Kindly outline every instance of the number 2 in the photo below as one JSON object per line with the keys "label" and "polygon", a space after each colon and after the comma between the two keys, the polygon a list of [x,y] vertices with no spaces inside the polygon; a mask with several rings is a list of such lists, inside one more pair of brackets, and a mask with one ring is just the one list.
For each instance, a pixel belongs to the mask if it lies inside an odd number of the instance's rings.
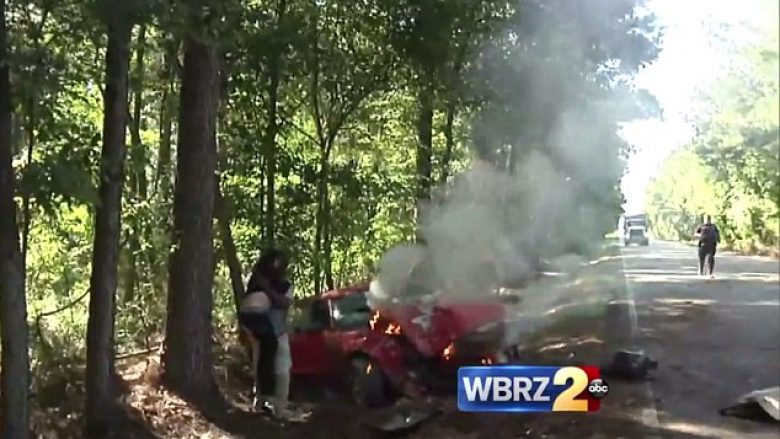
{"label": "number 2", "polygon": [[588,400],[575,400],[574,398],[581,394],[586,388],[588,384],[588,378],[586,373],[582,369],[575,367],[563,367],[555,373],[553,380],[553,385],[567,385],[570,378],[572,381],[571,385],[562,392],[556,399],[553,404],[553,411],[588,411]]}

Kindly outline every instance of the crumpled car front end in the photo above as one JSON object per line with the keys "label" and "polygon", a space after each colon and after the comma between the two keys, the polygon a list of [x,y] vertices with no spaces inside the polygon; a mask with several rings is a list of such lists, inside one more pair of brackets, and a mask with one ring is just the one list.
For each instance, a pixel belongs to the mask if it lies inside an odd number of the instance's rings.
{"label": "crumpled car front end", "polygon": [[384,306],[375,310],[370,322],[371,329],[366,338],[365,345],[370,356],[374,358],[395,388],[405,394],[425,392],[451,387],[455,382],[453,378],[459,367],[467,365],[493,364],[504,360],[502,353],[504,346],[506,307],[497,297],[474,299],[441,299],[431,302],[422,301]]}

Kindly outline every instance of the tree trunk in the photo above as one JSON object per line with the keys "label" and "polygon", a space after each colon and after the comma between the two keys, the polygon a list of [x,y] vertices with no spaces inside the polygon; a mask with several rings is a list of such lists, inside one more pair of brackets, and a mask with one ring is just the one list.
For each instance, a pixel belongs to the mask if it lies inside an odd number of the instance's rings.
{"label": "tree trunk", "polygon": [[[263,145],[265,153],[265,175],[266,179],[265,188],[260,187],[265,193],[265,218],[263,242],[271,246],[275,241],[275,190],[276,156],[277,151],[276,138],[279,129],[278,116],[278,96],[281,79],[282,48],[276,43],[272,48],[269,61],[268,88],[267,126],[264,134]],[[286,12],[287,0],[282,0],[277,3],[277,20],[275,32],[278,31]]]}
{"label": "tree trunk", "polygon": [[313,258],[313,276],[315,294],[319,294],[322,288],[323,248],[323,237],[325,230],[325,201],[328,194],[328,185],[327,181],[329,173],[329,152],[327,147],[321,147],[320,169],[320,173],[317,186],[317,203],[315,217],[315,230]]}
{"label": "tree trunk", "polygon": [[108,24],[108,45],[106,55],[106,82],[104,102],[103,139],[101,158],[99,201],[96,207],[94,243],[90,284],[89,316],[87,329],[86,416],[88,435],[95,437],[104,437],[106,429],[111,427],[116,405],[114,383],[114,321],[120,232],[121,226],[121,200],[123,183],[127,113],[128,76],[132,25],[126,1],[117,0],[112,2]]}
{"label": "tree trunk", "polygon": [[7,439],[26,439],[29,435],[28,391],[29,374],[28,337],[25,287],[24,264],[19,245],[19,233],[16,218],[17,207],[14,201],[14,176],[12,164],[11,111],[11,94],[7,53],[7,38],[5,18],[5,0],[0,7],[2,18],[0,22],[0,213],[0,254],[0,335],[1,341],[0,386],[0,435]]}
{"label": "tree trunk", "polygon": [[[33,70],[32,89],[28,95],[28,101],[26,106],[27,114],[27,162],[25,166],[26,171],[33,164],[33,153],[37,140],[35,134],[35,129],[37,125],[37,96],[36,92],[41,81],[41,73],[45,67],[38,57],[41,55],[36,55],[35,59],[38,64]],[[22,251],[23,265],[26,272],[26,263],[32,226],[32,202],[29,191],[25,191],[22,195],[23,200],[22,204],[23,208],[22,221],[22,242],[21,247]],[[41,18],[34,32],[30,46],[36,54],[41,53],[41,39],[45,25],[51,9],[51,5],[44,4],[41,13]]]}
{"label": "tree trunk", "polygon": [[[133,113],[131,129],[131,154],[130,158],[131,168],[131,197],[137,201],[146,201],[147,195],[146,163],[144,147],[141,137],[144,76],[144,59],[146,32],[146,25],[141,25],[139,32],[137,43],[135,74],[133,89]],[[134,300],[138,279],[138,270],[137,263],[141,249],[141,240],[144,233],[141,215],[137,212],[133,220],[132,229],[128,238],[129,256],[126,279],[125,302]]]}
{"label": "tree trunk", "polygon": [[[219,178],[215,178],[215,212],[217,219],[222,244],[223,256],[228,267],[230,280],[233,294],[236,317],[240,310],[240,302],[244,295],[243,275],[231,229],[231,204],[224,196],[221,189]],[[218,168],[218,172],[227,169],[227,157],[226,150],[220,144],[218,134],[215,135],[216,147],[219,163]],[[218,122],[222,120],[222,116],[218,116]],[[220,101],[225,94],[223,92],[220,96]]]}
{"label": "tree trunk", "polygon": [[322,224],[324,238],[323,241],[323,252],[324,272],[326,288],[331,291],[334,287],[334,281],[332,265],[332,220],[331,216],[332,212],[332,208],[330,200],[329,189],[326,183],[323,205]]}
{"label": "tree trunk", "polygon": [[452,158],[455,143],[453,130],[454,126],[454,121],[457,110],[454,101],[450,100],[447,105],[446,116],[446,120],[444,128],[445,144],[445,149],[442,161],[442,166],[440,178],[440,183],[445,184],[449,178],[451,169],[450,165]]}
{"label": "tree trunk", "polygon": [[170,264],[165,347],[163,356],[164,378],[169,385],[186,397],[196,400],[210,395],[215,388],[212,372],[213,356],[211,347],[214,267],[213,229],[216,158],[215,128],[218,94],[218,56],[215,48],[188,37],[185,42],[183,75],[181,88],[176,185],[174,199],[174,230],[172,239],[173,247]]}
{"label": "tree trunk", "polygon": [[173,119],[172,115],[175,111],[174,95],[167,90],[163,94],[162,107],[160,114],[161,125],[160,130],[161,135],[158,156],[156,183],[157,191],[160,199],[165,200],[169,197],[171,186],[170,172],[171,156],[171,142]]}
{"label": "tree trunk", "polygon": [[[32,209],[30,195],[26,190],[22,195],[23,216],[22,242],[21,245],[22,257],[26,268],[26,263],[29,246],[29,237],[32,224]],[[34,148],[36,141],[35,133],[36,117],[36,102],[32,95],[27,107],[29,112],[28,116],[27,133],[28,137],[27,152],[27,162],[26,166],[29,167],[32,163]]]}
{"label": "tree trunk", "polygon": [[278,130],[278,91],[280,82],[279,61],[279,57],[275,56],[270,65],[268,92],[269,101],[267,110],[268,123],[264,137],[265,162],[266,166],[265,172],[266,176],[265,194],[266,198],[265,225],[265,235],[262,240],[271,246],[274,242],[275,238],[275,185],[276,163],[276,138]]}
{"label": "tree trunk", "polygon": [[221,240],[222,238],[224,256],[229,270],[230,280],[234,298],[234,303],[237,315],[240,309],[240,304],[241,300],[244,295],[243,276],[240,261],[237,255],[237,250],[232,236],[231,225],[231,216],[228,202],[225,199],[217,181],[217,186],[215,190],[215,209],[217,217]]}
{"label": "tree trunk", "polygon": [[[171,216],[171,189],[172,185],[171,170],[171,144],[174,116],[176,109],[176,95],[175,88],[176,82],[177,44],[173,42],[166,42],[170,45],[166,49],[165,53],[163,78],[165,82],[165,86],[160,104],[160,140],[156,173],[154,180],[154,190],[159,208],[159,214],[166,218]],[[156,230],[154,242],[159,244],[154,246],[154,250],[149,253],[150,257],[154,262],[149,262],[152,269],[154,291],[164,291],[167,278],[166,265],[167,254],[171,232],[168,222],[164,226]]]}
{"label": "tree trunk", "polygon": [[173,127],[173,116],[176,110],[176,94],[175,90],[176,76],[177,52],[178,44],[174,41],[169,41],[164,56],[164,68],[166,79],[166,84],[161,102],[160,115],[160,141],[158,161],[155,180],[155,187],[161,200],[169,200],[171,189],[171,174],[170,170],[171,158],[171,142]]}
{"label": "tree trunk", "polygon": [[[431,177],[432,145],[433,107],[433,92],[430,83],[423,84],[418,96],[419,113],[418,126],[418,138],[419,142],[417,148],[416,160],[417,186],[417,199],[418,203],[425,201],[430,199],[432,182]],[[417,222],[419,226],[421,210],[418,207],[417,212]]]}

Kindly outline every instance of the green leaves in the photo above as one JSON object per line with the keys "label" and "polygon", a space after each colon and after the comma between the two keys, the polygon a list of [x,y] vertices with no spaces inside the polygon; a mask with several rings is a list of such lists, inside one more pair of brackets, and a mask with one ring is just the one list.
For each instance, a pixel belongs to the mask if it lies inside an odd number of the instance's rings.
{"label": "green leaves", "polygon": [[[659,223],[668,230],[680,232],[697,221],[696,216],[707,212],[718,217],[727,240],[737,247],[754,250],[761,246],[777,246],[780,211],[780,110],[777,97],[780,92],[778,73],[778,35],[767,33],[767,39],[734,55],[733,68],[702,99],[703,107],[709,109],[698,120],[700,134],[691,146],[669,158],[665,165],[663,174],[656,179],[649,191],[650,207],[658,215]],[[690,196],[680,195],[678,187],[690,187]]]}

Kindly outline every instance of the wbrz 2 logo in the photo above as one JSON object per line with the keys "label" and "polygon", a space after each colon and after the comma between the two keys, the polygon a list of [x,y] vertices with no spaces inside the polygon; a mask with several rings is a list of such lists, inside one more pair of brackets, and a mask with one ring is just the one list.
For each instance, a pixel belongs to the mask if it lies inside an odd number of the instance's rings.
{"label": "wbrz 2 logo", "polygon": [[488,366],[484,367],[463,367],[458,370],[458,406],[461,411],[528,412],[569,411],[594,411],[599,409],[600,400],[609,393],[609,385],[601,378],[599,368],[592,366],[569,367],[525,366]]}

